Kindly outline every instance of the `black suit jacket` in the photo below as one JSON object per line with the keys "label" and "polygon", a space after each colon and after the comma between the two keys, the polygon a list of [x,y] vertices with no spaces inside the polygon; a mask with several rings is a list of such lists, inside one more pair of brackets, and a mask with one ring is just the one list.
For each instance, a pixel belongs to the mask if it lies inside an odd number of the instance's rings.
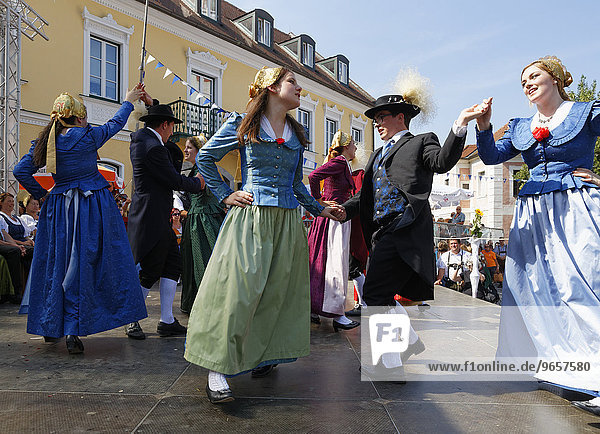
{"label": "black suit jacket", "polygon": [[178,146],[174,144],[165,146],[151,130],[144,128],[131,134],[130,155],[133,168],[134,192],[129,210],[128,225],[128,236],[136,264],[144,257],[158,241],[165,231],[170,229],[169,219],[173,204],[173,190],[181,190],[197,193],[201,191],[201,183],[199,179],[182,176],[176,168],[171,154],[174,150],[167,147]]}
{"label": "black suit jacket", "polygon": [[[435,274],[435,262],[433,250],[433,222],[428,199],[431,192],[434,173],[444,173],[450,170],[460,159],[465,141],[465,137],[456,137],[451,130],[442,148],[435,133],[426,133],[415,136],[409,133],[405,134],[390,150],[382,163],[386,168],[386,172],[390,181],[409,202],[401,219],[395,222],[393,227],[398,253],[404,262],[419,274],[425,285],[423,291],[432,291]],[[343,204],[347,213],[347,221],[359,213],[366,245],[371,249],[372,235],[379,228],[373,221],[374,204],[373,183],[373,162],[382,149],[373,153],[365,169],[364,179],[361,191]]]}

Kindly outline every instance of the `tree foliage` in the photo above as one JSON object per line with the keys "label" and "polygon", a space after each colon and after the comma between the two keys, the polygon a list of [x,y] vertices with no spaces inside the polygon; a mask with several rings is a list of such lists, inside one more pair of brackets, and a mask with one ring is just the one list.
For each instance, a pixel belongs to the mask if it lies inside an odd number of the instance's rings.
{"label": "tree foliage", "polygon": [[[595,79],[590,83],[587,82],[587,78],[583,75],[582,75],[578,84],[576,92],[570,91],[567,92],[570,98],[575,101],[586,102],[600,99],[600,91],[597,91],[597,83]],[[594,152],[594,160],[592,169],[595,173],[600,174],[600,139],[597,139]]]}

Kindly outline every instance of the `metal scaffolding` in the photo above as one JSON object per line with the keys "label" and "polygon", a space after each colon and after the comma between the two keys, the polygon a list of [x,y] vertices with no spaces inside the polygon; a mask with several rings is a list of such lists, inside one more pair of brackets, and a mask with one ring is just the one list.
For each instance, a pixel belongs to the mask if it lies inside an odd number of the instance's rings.
{"label": "metal scaffolding", "polygon": [[17,194],[18,185],[12,173],[19,156],[19,141],[21,97],[21,34],[32,40],[38,35],[46,40],[50,39],[44,34],[44,26],[49,24],[23,0],[0,0],[0,157],[0,174],[1,190]]}

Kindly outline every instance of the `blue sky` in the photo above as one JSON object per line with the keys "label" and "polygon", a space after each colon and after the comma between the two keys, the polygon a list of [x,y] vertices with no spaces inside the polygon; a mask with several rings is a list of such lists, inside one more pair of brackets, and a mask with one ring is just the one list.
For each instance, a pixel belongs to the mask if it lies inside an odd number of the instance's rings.
{"label": "blue sky", "polygon": [[[524,1],[504,0],[500,1],[384,0],[359,1],[355,0],[306,0],[291,2],[276,0],[228,0],[243,10],[264,9],[273,16],[276,28],[285,32],[306,33],[315,40],[317,52],[326,57],[343,53],[350,61],[350,77],[374,97],[391,92],[392,82],[401,68],[412,67],[431,80],[432,89],[438,113],[430,123],[410,125],[412,133],[434,131],[443,140],[460,110],[489,96],[494,96],[492,123],[498,129],[512,117],[532,115],[535,109],[530,107],[520,88],[520,73],[523,67],[534,59],[550,54],[558,56],[574,77],[573,91],[583,73],[589,80],[600,80],[600,37],[597,32],[600,18],[600,0],[580,0],[564,1],[548,0]],[[466,143],[474,143],[474,128],[470,126]]]}

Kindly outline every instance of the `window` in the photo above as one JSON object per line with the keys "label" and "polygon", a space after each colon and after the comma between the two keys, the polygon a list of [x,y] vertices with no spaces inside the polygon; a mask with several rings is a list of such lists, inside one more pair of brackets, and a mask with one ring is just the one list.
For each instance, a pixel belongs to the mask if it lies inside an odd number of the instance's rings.
{"label": "window", "polygon": [[444,181],[446,186],[449,186],[449,180],[447,177]]}
{"label": "window", "polygon": [[[309,141],[311,137],[311,114],[309,111],[302,109],[298,109],[298,122],[304,127],[306,136],[306,137]],[[311,145],[312,147],[312,142]]]}
{"label": "window", "polygon": [[466,184],[462,184],[462,188],[466,190],[469,190],[469,185],[467,182]]}
{"label": "window", "polygon": [[90,95],[98,96],[113,100],[119,100],[119,46],[95,37],[90,37],[90,55],[89,64],[90,68],[89,81]]}
{"label": "window", "polygon": [[256,37],[258,42],[270,47],[271,45],[271,23],[267,20],[260,18],[257,21],[257,32]]}
{"label": "window", "polygon": [[355,128],[352,128],[352,137],[355,143],[362,143],[363,141],[362,135],[363,131],[359,129]]}
{"label": "window", "polygon": [[218,0],[201,0],[201,14],[214,20],[217,21],[218,17]]}
{"label": "window", "polygon": [[333,141],[334,136],[338,129],[338,125],[337,121],[330,119],[326,118],[325,124],[326,130],[325,132],[326,136],[326,140],[324,148],[324,155],[328,154],[329,147]]}
{"label": "window", "polygon": [[486,194],[485,190],[484,192],[485,171],[481,171],[477,173],[478,189],[479,196],[485,196]]}
{"label": "window", "polygon": [[314,46],[307,42],[303,42],[302,45],[302,62],[303,64],[312,68],[314,67]]}
{"label": "window", "polygon": [[338,67],[338,81],[339,81],[344,84],[348,84],[348,67],[347,63],[339,62]]}
{"label": "window", "polygon": [[[207,76],[203,74],[193,71],[192,74],[194,77],[194,82],[193,87],[199,91],[203,98],[208,98],[211,102],[215,102],[215,79]],[[199,99],[198,103],[203,105],[204,99]]]}

